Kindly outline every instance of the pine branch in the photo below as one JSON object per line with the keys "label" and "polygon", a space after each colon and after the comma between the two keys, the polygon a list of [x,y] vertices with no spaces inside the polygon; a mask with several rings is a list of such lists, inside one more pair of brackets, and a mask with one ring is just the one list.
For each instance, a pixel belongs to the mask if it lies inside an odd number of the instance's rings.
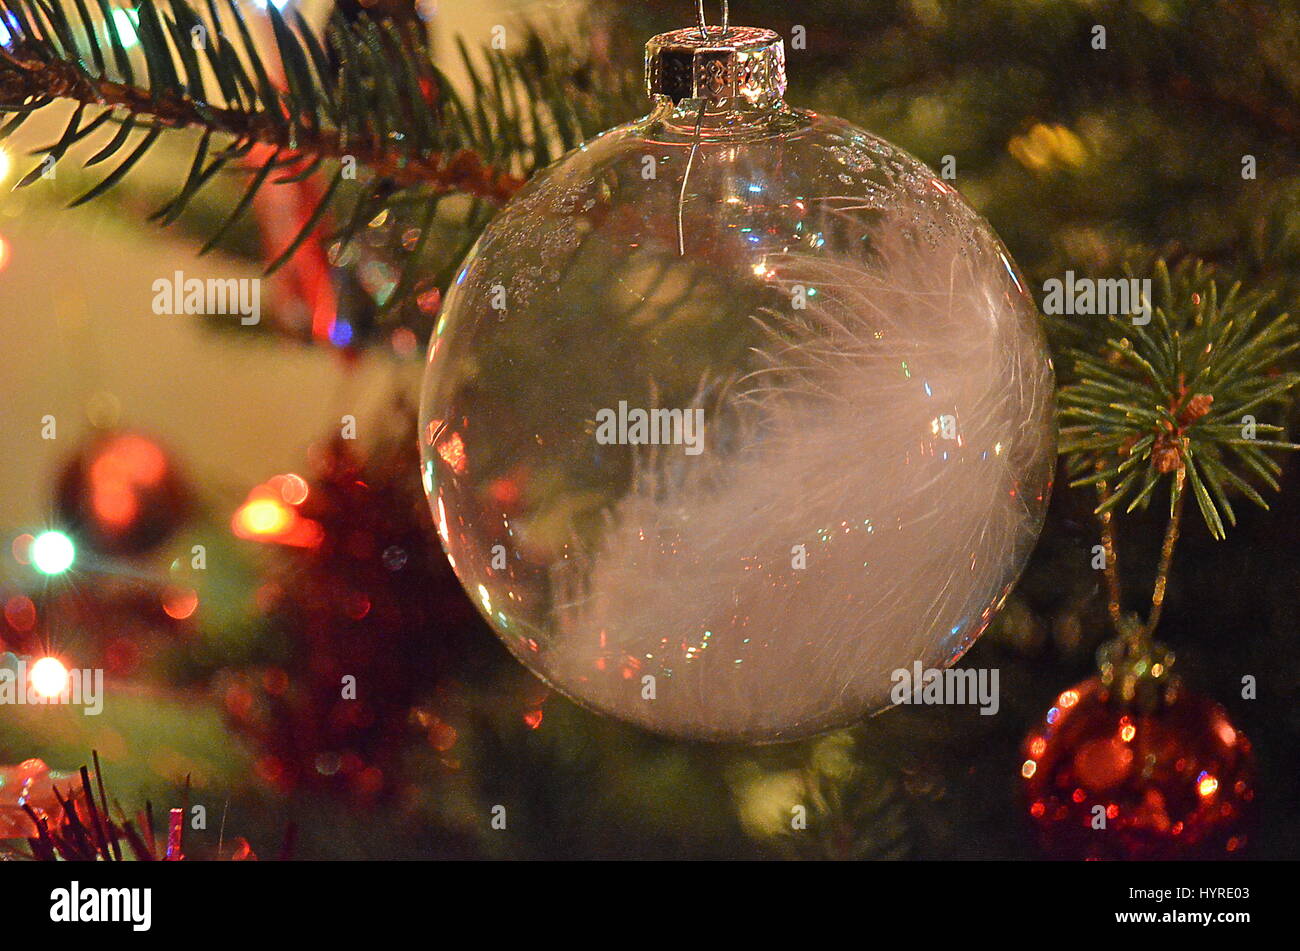
{"label": "pine branch", "polygon": [[[0,96],[6,104],[37,95],[29,90],[44,90],[46,95],[90,105],[123,108],[140,122],[144,117],[156,128],[195,127],[233,137],[238,143],[259,143],[272,146],[286,154],[285,164],[303,157],[341,159],[346,155],[399,187],[425,186],[440,192],[463,192],[495,202],[504,201],[521,185],[521,177],[488,165],[478,154],[465,147],[450,157],[444,154],[407,154],[373,138],[346,140],[341,130],[316,128],[294,130],[265,114],[236,109],[212,108],[183,96],[167,95],[156,98],[140,88],[106,79],[89,77],[66,62],[25,61],[16,79],[13,73],[0,76]],[[0,104],[0,112],[12,107]]]}
{"label": "pine branch", "polygon": [[[338,186],[356,176],[362,188],[339,236],[345,244],[367,222],[388,208],[415,203],[414,218],[430,222],[438,200],[452,192],[495,204],[506,200],[534,171],[614,121],[631,100],[629,77],[546,46],[531,28],[521,52],[489,50],[477,58],[461,47],[476,96],[467,105],[428,58],[412,25],[363,18],[352,24],[336,14],[321,38],[296,13],[292,24],[271,4],[267,6],[278,64],[267,62],[234,0],[206,0],[205,14],[181,0],[142,0],[128,9],[110,1],[56,0],[0,0],[0,18],[10,37],[0,47],[0,115],[13,114],[0,130],[2,140],[40,109],[62,100],[78,104],[63,133],[19,186],[33,185],[78,142],[100,132],[109,141],[81,164],[88,168],[124,154],[93,188],[73,201],[73,206],[100,196],[127,176],[163,136],[182,128],[204,132],[175,196],[152,217],[165,225],[175,221],[206,184],[228,167],[252,158],[245,191],[204,251],[219,242],[267,182],[291,182],[319,174],[326,183],[324,198],[299,233],[275,259],[272,269],[290,257],[349,189]],[[119,15],[134,16],[138,51],[128,52]],[[404,276],[398,285],[408,293],[414,282]]]}
{"label": "pine branch", "polygon": [[1059,391],[1061,446],[1073,486],[1092,485],[1104,489],[1098,513],[1146,508],[1159,485],[1169,482],[1171,513],[1180,509],[1185,491],[1191,492],[1211,533],[1218,539],[1237,521],[1230,497],[1234,492],[1267,509],[1266,503],[1250,480],[1257,478],[1276,491],[1280,467],[1268,451],[1299,449],[1300,445],[1283,440],[1284,427],[1255,418],[1285,407],[1300,375],[1287,369],[1289,359],[1300,350],[1300,330],[1286,313],[1265,320],[1261,315],[1269,303],[1268,296],[1244,293],[1238,284],[1222,293],[1210,270],[1199,262],[1186,262],[1171,273],[1162,260],[1155,267],[1151,320],[1144,326],[1127,317],[1107,317],[1101,331],[1090,333],[1078,318],[1057,319],[1055,330],[1075,343],[1066,350],[1062,368],[1066,383]]}

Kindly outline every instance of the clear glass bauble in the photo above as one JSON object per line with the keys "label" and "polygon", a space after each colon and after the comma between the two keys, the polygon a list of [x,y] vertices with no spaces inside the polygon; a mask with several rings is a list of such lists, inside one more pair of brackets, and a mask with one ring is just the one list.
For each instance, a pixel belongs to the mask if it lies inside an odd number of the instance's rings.
{"label": "clear glass bauble", "polygon": [[598,136],[533,178],[484,231],[454,283],[431,342],[421,407],[423,475],[438,532],[462,584],[510,650],[534,673],[585,706],[677,737],[758,742],[791,739],[846,724],[900,700],[900,672],[948,666],[981,634],[1018,576],[1045,517],[1054,461],[1053,373],[1034,305],[1000,240],[949,184],[905,152],[841,120],[774,104],[660,100],[653,114]]}

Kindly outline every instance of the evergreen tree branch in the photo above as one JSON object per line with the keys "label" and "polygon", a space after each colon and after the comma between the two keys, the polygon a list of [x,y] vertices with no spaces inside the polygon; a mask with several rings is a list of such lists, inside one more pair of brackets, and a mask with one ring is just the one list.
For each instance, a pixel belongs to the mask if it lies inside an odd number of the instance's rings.
{"label": "evergreen tree branch", "polygon": [[[414,220],[430,222],[436,202],[452,193],[499,205],[541,167],[631,111],[631,77],[544,44],[538,31],[525,27],[526,42],[517,51],[487,50],[477,57],[461,47],[475,94],[467,104],[429,59],[412,25],[367,19],[349,22],[336,12],[323,36],[317,36],[297,13],[292,24],[272,4],[266,7],[274,39],[274,63],[260,50],[236,0],[207,0],[205,13],[183,0],[143,0],[128,9],[102,0],[0,0],[0,20],[9,36],[0,47],[0,117],[11,114],[0,130],[2,140],[38,111],[62,100],[78,104],[63,133],[19,186],[39,182],[45,168],[64,159],[74,144],[116,124],[106,144],[82,163],[86,169],[125,154],[75,205],[99,196],[125,178],[162,137],[180,129],[202,130],[200,141],[175,196],[152,216],[164,226],[176,220],[205,185],[231,164],[250,158],[244,194],[203,251],[215,246],[266,183],[292,183],[317,174],[325,181],[325,196],[296,237],[274,259],[272,270],[293,255],[346,193],[357,197],[340,235],[345,245],[365,223],[392,207],[412,207]],[[128,53],[121,16],[134,17],[139,50]],[[409,270],[419,256],[408,253],[399,288],[410,293]],[[340,185],[355,176],[361,191]]]}
{"label": "evergreen tree branch", "polygon": [[13,58],[14,70],[0,73],[0,111],[19,111],[10,104],[42,97],[70,100],[88,106],[118,107],[153,128],[199,127],[207,132],[225,134],[242,143],[258,143],[276,147],[288,156],[339,159],[349,155],[376,175],[402,188],[423,186],[440,192],[462,192],[495,202],[505,201],[522,183],[522,177],[487,164],[480,155],[466,147],[449,156],[441,153],[406,155],[374,137],[348,139],[340,129],[317,128],[293,130],[263,113],[208,106],[184,96],[168,95],[156,97],[139,87],[79,72],[70,63],[21,60]]}
{"label": "evergreen tree branch", "polygon": [[[1075,318],[1057,318],[1053,326],[1059,336],[1074,341],[1065,350],[1059,399],[1062,452],[1073,486],[1094,485],[1103,494],[1097,514],[1145,509],[1161,484],[1170,483],[1172,520],[1177,521],[1185,493],[1190,491],[1212,535],[1221,539],[1236,520],[1229,492],[1237,492],[1266,509],[1268,505],[1249,481],[1254,476],[1276,491],[1279,467],[1268,451],[1300,449],[1296,443],[1267,437],[1284,434],[1282,426],[1255,417],[1285,408],[1300,377],[1287,366],[1300,347],[1300,330],[1285,312],[1266,320],[1260,316],[1270,302],[1267,296],[1243,293],[1236,284],[1224,293],[1203,264],[1188,260],[1172,273],[1161,260],[1155,266],[1150,316],[1145,323],[1119,316],[1100,318],[1099,331]],[[1158,619],[1162,582],[1152,612]]]}

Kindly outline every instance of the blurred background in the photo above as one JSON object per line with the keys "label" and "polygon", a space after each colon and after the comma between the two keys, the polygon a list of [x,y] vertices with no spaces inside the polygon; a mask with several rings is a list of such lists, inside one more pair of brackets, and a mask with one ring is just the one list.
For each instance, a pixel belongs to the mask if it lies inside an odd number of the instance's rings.
{"label": "blurred background", "polygon": [[[105,198],[65,211],[92,179],[75,164],[34,188],[8,191],[34,161],[27,153],[58,139],[71,107],[42,111],[2,143],[0,217],[0,654],[105,670],[112,701],[94,718],[73,707],[4,707],[0,721],[0,848],[22,852],[21,794],[100,755],[109,792],[128,811],[205,804],[208,828],[186,831],[190,856],[231,858],[240,839],[250,853],[275,858],[292,828],[293,857],[1030,858],[1060,853],[1033,832],[1022,787],[1023,742],[1065,691],[1095,675],[1094,652],[1107,637],[1104,598],[1089,562],[1096,531],[1088,492],[1059,490],[1034,559],[1003,613],[961,663],[1001,669],[1002,709],[988,718],[973,707],[899,708],[851,729],[785,747],[716,748],[662,740],[579,709],[524,672],[481,622],[442,558],[421,492],[412,413],[425,344],[451,271],[481,223],[450,202],[413,307],[381,313],[399,278],[394,250],[411,244],[399,215],[377,217],[350,248],[311,243],[265,285],[263,323],[154,314],[152,282],[160,275],[257,277],[310,207],[312,183],[270,190],[209,257],[195,255],[241,192],[217,182],[168,230],[145,222],[188,167],[194,140],[167,141]],[[951,156],[958,190],[995,228],[1035,288],[1067,271],[1113,277],[1125,263],[1201,258],[1219,280],[1267,295],[1270,313],[1295,312],[1300,286],[1300,4],[1243,0],[919,0],[781,3],[733,2],[731,22],[772,28],[787,38],[791,104],[837,114],[896,143],[937,169]],[[1162,631],[1191,690],[1218,701],[1254,747],[1253,814],[1228,820],[1232,854],[1274,859],[1300,856],[1300,669],[1295,602],[1300,589],[1300,480],[1291,461],[1268,513],[1248,505],[1223,543],[1190,522],[1174,569]],[[391,14],[422,19],[431,57],[472,97],[454,39],[486,47],[497,24],[531,24],[576,58],[638,82],[644,38],[694,21],[693,3],[555,3],[441,0]],[[1163,527],[1159,507],[1120,523],[1135,601],[1150,587]],[[76,550],[71,568],[46,572],[34,539],[53,529]],[[386,687],[339,704],[340,671]],[[333,9],[325,0],[283,0],[320,25]],[[810,804],[809,831],[789,830],[790,803]],[[243,4],[257,36],[270,36],[264,8]],[[490,828],[493,805],[508,806],[509,829]],[[344,416],[356,419],[357,440],[336,439]],[[1212,856],[1169,839],[1173,857]],[[610,111],[639,114],[611,92]]]}

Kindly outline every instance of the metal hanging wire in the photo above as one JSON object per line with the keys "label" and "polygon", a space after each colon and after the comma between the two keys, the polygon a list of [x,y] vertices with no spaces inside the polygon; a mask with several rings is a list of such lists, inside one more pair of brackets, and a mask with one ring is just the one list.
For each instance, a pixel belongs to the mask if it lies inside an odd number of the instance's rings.
{"label": "metal hanging wire", "polygon": [[[677,221],[679,256],[685,256],[686,251],[685,244],[684,211],[688,184],[693,166],[699,150],[702,125],[707,101],[701,99],[697,115],[691,149],[684,172],[677,205]],[[699,29],[702,40],[707,41],[711,38],[706,19],[704,0],[698,0],[697,8]],[[722,15],[721,36],[725,37],[729,31],[729,0],[722,0]]]}
{"label": "metal hanging wire", "polygon": [[[702,38],[706,40],[709,38],[709,30],[706,22],[705,5],[704,0],[698,0],[698,24]],[[725,36],[729,30],[729,0],[723,0],[722,5],[722,35]]]}

